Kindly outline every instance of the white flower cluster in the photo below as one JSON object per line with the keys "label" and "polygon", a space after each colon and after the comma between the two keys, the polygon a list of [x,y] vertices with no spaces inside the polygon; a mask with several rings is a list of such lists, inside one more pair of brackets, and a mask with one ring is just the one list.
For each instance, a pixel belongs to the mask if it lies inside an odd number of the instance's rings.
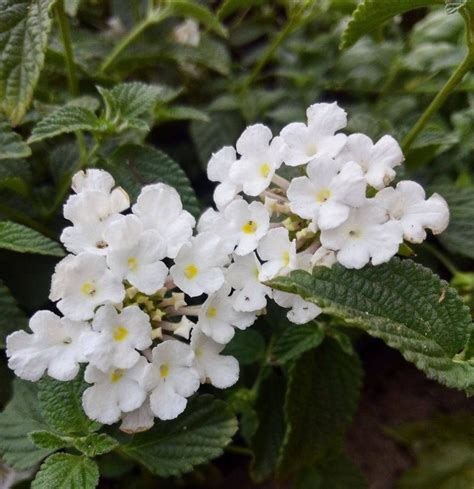
{"label": "white flower cluster", "polygon": [[[234,147],[225,147],[212,156],[208,168],[208,178],[219,183],[214,195],[217,210],[209,209],[201,216],[194,234],[195,220],[182,206],[178,192],[165,184],[146,185],[131,210],[128,195],[102,170],[81,171],[72,178],[73,194],[64,206],[64,215],[73,225],[65,229],[60,239],[71,253],[56,266],[50,295],[63,317],[46,310],[35,313],[30,322],[31,333],[19,330],[7,338],[9,365],[19,377],[36,382],[45,374],[64,382],[77,376],[81,363],[86,363],[84,378],[90,385],[83,394],[83,409],[90,418],[108,424],[121,420],[123,431],[132,432],[151,428],[155,416],[163,420],[175,418],[186,408],[187,398],[198,390],[200,383],[209,383],[218,388],[227,388],[238,380],[239,368],[236,358],[220,354],[238,329],[249,328],[266,308],[269,297],[288,311],[290,321],[301,325],[315,318],[322,309],[296,295],[273,290],[264,282],[297,269],[310,270],[315,266],[331,266],[337,261],[347,268],[360,268],[371,261],[373,266],[390,260],[404,240],[417,243],[425,239],[427,228],[438,234],[448,225],[449,214],[446,202],[437,194],[426,200],[422,186],[408,180],[387,188],[403,158],[398,142],[386,135],[375,144],[365,135],[337,133],[346,126],[346,114],[336,103],[312,105],[307,111],[308,123],[289,124],[275,138],[267,127],[259,124],[246,128]],[[289,181],[276,173],[284,165],[297,175]],[[254,199],[245,201],[242,193]]]}

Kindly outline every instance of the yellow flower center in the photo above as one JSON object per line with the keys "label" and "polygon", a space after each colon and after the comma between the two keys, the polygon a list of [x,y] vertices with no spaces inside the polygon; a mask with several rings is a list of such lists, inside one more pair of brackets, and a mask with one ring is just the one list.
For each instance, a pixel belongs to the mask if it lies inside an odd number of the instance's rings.
{"label": "yellow flower center", "polygon": [[81,288],[81,292],[86,295],[90,296],[94,296],[96,292],[96,289],[94,284],[89,282],[84,282]]}
{"label": "yellow flower center", "polygon": [[133,271],[137,271],[138,267],[138,260],[134,257],[129,257],[127,260],[127,264],[130,270]]}
{"label": "yellow flower center", "polygon": [[163,363],[160,367],[160,375],[162,378],[166,378],[169,374],[169,366],[167,363]]}
{"label": "yellow flower center", "polygon": [[290,255],[288,251],[285,251],[283,254],[282,259],[285,267],[289,265],[290,261]]}
{"label": "yellow flower center", "polygon": [[306,148],[306,155],[308,156],[312,156],[316,154],[317,153],[317,149],[315,144],[309,144]]}
{"label": "yellow flower center", "polygon": [[121,325],[114,328],[113,332],[113,336],[114,340],[119,342],[124,340],[128,335],[129,334],[128,329]]}
{"label": "yellow flower center", "polygon": [[112,383],[116,383],[120,381],[124,374],[124,371],[121,369],[115,369],[111,372],[110,376],[110,380]]}
{"label": "yellow flower center", "polygon": [[249,220],[251,221],[247,221],[242,227],[242,231],[246,234],[253,234],[256,232],[257,228],[258,227],[256,222]]}
{"label": "yellow flower center", "polygon": [[198,273],[198,268],[193,264],[189,264],[184,270],[184,274],[186,278],[190,280],[194,278],[195,278]]}
{"label": "yellow flower center", "polygon": [[354,239],[359,239],[361,236],[361,232],[360,228],[355,228],[357,229],[354,229],[349,232],[349,236]]}
{"label": "yellow flower center", "polygon": [[210,307],[209,309],[208,307],[207,314],[206,312],[207,317],[212,318],[216,317],[217,313],[217,309],[214,307]]}
{"label": "yellow flower center", "polygon": [[259,271],[258,267],[255,267],[254,270],[254,274],[257,279],[259,278]]}
{"label": "yellow flower center", "polygon": [[324,189],[319,190],[316,195],[316,200],[318,203],[322,203],[327,201],[331,196],[332,194],[330,190],[326,188],[322,188]]}
{"label": "yellow flower center", "polygon": [[194,353],[195,353],[195,357],[198,359],[200,359],[202,357],[203,353],[201,349],[197,349]]}
{"label": "yellow flower center", "polygon": [[260,175],[264,178],[268,177],[269,174],[271,170],[270,165],[267,163],[263,163],[260,167],[259,172],[260,170]]}

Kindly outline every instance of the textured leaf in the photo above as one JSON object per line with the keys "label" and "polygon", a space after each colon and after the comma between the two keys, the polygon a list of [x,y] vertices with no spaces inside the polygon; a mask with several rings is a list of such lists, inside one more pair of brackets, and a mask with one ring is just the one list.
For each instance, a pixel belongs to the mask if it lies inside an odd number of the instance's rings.
{"label": "textured leaf", "polygon": [[99,481],[99,471],[96,463],[85,456],[79,456],[63,453],[59,453],[51,456],[44,462],[31,485],[31,489],[94,489],[97,485]]}
{"label": "textured leaf", "polygon": [[451,185],[437,187],[434,189],[447,200],[450,212],[450,222],[446,231],[441,234],[438,238],[443,245],[451,252],[471,258],[474,258],[474,187],[459,188]]}
{"label": "textured leaf", "polygon": [[165,422],[157,420],[154,428],[149,431],[135,435],[129,445],[122,445],[121,449],[128,455],[143,464],[153,473],[159,476],[164,477],[181,474],[192,470],[194,466],[204,463],[220,455],[237,430],[237,421],[224,402],[219,400],[214,400],[210,395],[204,395],[190,401],[188,406],[184,413],[174,420]]}
{"label": "textured leaf", "polygon": [[293,272],[287,277],[278,278],[270,283],[272,287],[301,295],[305,299],[316,302],[321,306],[324,312],[343,318],[346,322],[360,327],[373,336],[383,339],[388,345],[398,349],[407,360],[411,361],[430,377],[448,386],[470,390],[474,389],[474,366],[456,356],[465,347],[473,329],[470,315],[456,291],[429,270],[410,260],[394,258],[389,263],[378,266],[368,266],[360,270],[350,270],[338,265],[331,268],[319,267],[314,269],[313,275],[300,271]]}
{"label": "textured leaf", "polygon": [[218,10],[217,15],[220,20],[224,19],[228,17],[237,11],[247,9],[254,6],[258,6],[263,4],[263,0],[224,0]]}
{"label": "textured leaf", "polygon": [[328,339],[318,348],[302,355],[293,365],[290,371],[284,409],[287,426],[285,437],[281,449],[278,464],[279,473],[286,476],[306,466],[311,466],[328,447],[340,442],[345,431],[348,427],[357,408],[362,379],[362,370],[357,356],[344,353],[333,339]]}
{"label": "textured leaf", "polygon": [[168,5],[173,15],[182,16],[188,18],[192,18],[196,20],[204,26],[222,37],[227,37],[227,31],[224,25],[221,24],[216,16],[208,9],[194,0],[174,0],[168,4]]}
{"label": "textured leaf", "polygon": [[324,338],[324,331],[314,322],[304,325],[289,325],[276,340],[272,350],[272,354],[279,363],[283,364],[288,362],[297,358],[307,351],[320,345]]}
{"label": "textured leaf", "polygon": [[0,221],[0,248],[22,253],[30,253],[55,256],[60,257],[64,256],[64,252],[61,246],[56,242],[34,230],[20,224],[9,221]]}
{"label": "textured leaf", "polygon": [[249,328],[245,330],[236,330],[236,333],[234,337],[226,346],[222,354],[234,356],[238,360],[240,365],[246,365],[254,363],[261,360],[264,356],[265,352],[265,341],[261,334],[253,329]]}
{"label": "textured leaf", "polygon": [[103,433],[100,434],[92,433],[84,437],[73,438],[72,445],[78,450],[90,457],[94,457],[98,455],[102,455],[111,451],[119,445],[118,441],[108,435]]}
{"label": "textured leaf", "polygon": [[271,476],[276,467],[279,454],[280,447],[284,437],[285,427],[283,409],[286,383],[284,377],[279,373],[269,370],[260,385],[258,391],[255,408],[257,413],[258,423],[257,428],[251,441],[251,448],[253,452],[253,458],[250,469],[250,474],[255,481],[260,482]]}
{"label": "textured leaf", "polygon": [[194,120],[198,121],[207,122],[209,119],[208,115],[204,112],[195,108],[186,106],[176,105],[171,106],[158,106],[155,111],[155,120],[160,122],[178,120]]}
{"label": "textured leaf", "polygon": [[446,11],[448,14],[452,14],[456,12],[467,3],[467,0],[445,0]]}
{"label": "textured leaf", "polygon": [[136,199],[142,188],[148,184],[162,182],[174,187],[180,194],[184,207],[196,217],[200,212],[200,206],[188,178],[179,165],[164,153],[149,146],[141,146],[129,144],[117,149],[106,164],[106,168],[115,178],[118,184],[122,186],[130,195],[132,199]]}
{"label": "textured leaf", "polygon": [[83,130],[93,132],[104,132],[108,129],[106,125],[102,124],[93,112],[83,107],[71,105],[67,105],[58,109],[45,117],[35,126],[28,141],[29,144],[56,136],[62,134],[70,133],[79,130]]}
{"label": "textured leaf", "polygon": [[420,8],[443,4],[443,0],[363,0],[352,14],[352,17],[342,35],[341,48],[347,48],[353,45],[361,37],[376,30],[385,22],[396,16],[415,9]]}
{"label": "textured leaf", "polygon": [[64,434],[81,434],[85,435],[98,429],[101,426],[87,417],[83,411],[82,406],[82,393],[88,386],[79,374],[73,381],[65,382],[55,380],[49,377],[45,377],[40,381],[39,386],[38,399],[42,414],[52,428],[57,431]]}
{"label": "textured leaf", "polygon": [[31,173],[29,165],[25,160],[17,159],[11,159],[9,160],[4,160],[0,161],[0,189],[8,189],[24,197],[28,195],[30,188],[29,182]]}
{"label": "textured leaf", "polygon": [[111,120],[115,118],[128,119],[138,118],[151,110],[156,103],[162,90],[160,86],[149,85],[139,82],[132,82],[130,83],[122,83],[115,86],[110,90],[100,87],[98,89],[104,100],[107,110],[107,118]]}
{"label": "textured leaf", "polygon": [[8,288],[7,288],[0,279],[0,347],[3,347],[5,343],[5,339],[7,335],[16,330],[25,328],[27,323],[27,318],[18,306],[15,300],[12,296]]}
{"label": "textured leaf", "polygon": [[4,121],[0,121],[0,160],[22,158],[27,157],[31,155],[31,150],[27,144],[22,140],[20,135],[13,131],[8,123]]}
{"label": "textured leaf", "polygon": [[35,431],[28,434],[28,436],[33,443],[39,448],[49,449],[55,451],[62,448],[69,446],[69,443],[62,438],[61,436],[46,430],[40,431]]}
{"label": "textured leaf", "polygon": [[44,63],[45,55],[51,23],[49,9],[55,0],[0,0],[0,105],[3,111],[14,125],[20,124],[31,102],[34,90]]}
{"label": "textured leaf", "polygon": [[14,395],[12,399],[5,409],[0,415],[0,453],[4,461],[15,469],[22,470],[28,469],[34,466],[51,453],[51,449],[41,449],[36,447],[27,436],[29,432],[44,430],[48,428],[40,412],[37,401],[37,388],[35,384],[17,379],[14,382]]}

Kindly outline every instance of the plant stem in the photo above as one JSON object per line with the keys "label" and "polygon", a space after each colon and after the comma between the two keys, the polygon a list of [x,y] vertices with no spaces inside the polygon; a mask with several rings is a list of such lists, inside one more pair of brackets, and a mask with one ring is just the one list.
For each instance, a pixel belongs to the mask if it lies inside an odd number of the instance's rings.
{"label": "plant stem", "polygon": [[[59,0],[56,4],[55,8],[56,16],[64,49],[69,90],[70,94],[74,97],[79,96],[79,85],[75,67],[69,24],[64,8],[64,0]],[[82,131],[77,131],[75,132],[77,139],[79,151],[81,160],[85,158],[87,151],[87,149]]]}
{"label": "plant stem", "polygon": [[421,246],[425,249],[441,262],[444,266],[452,275],[456,275],[459,271],[454,263],[443,253],[437,248],[426,242]]}
{"label": "plant stem", "polygon": [[168,10],[162,8],[158,11],[154,11],[148,14],[143,20],[136,24],[132,30],[121,40],[107,57],[101,65],[100,70],[101,73],[105,73],[115,61],[120,54],[144,32],[150,25],[158,23],[166,17],[168,13]]}
{"label": "plant stem", "polygon": [[473,18],[474,14],[470,7],[466,7],[460,10],[465,20],[466,28],[466,39],[468,50],[465,58],[456,69],[443,87],[438,93],[416,123],[408,133],[403,140],[402,145],[404,152],[407,152],[417,137],[422,131],[433,115],[437,113],[448,97],[471,69],[474,65],[474,22]]}
{"label": "plant stem", "polygon": [[248,456],[252,457],[253,456],[253,452],[250,448],[234,445],[229,445],[224,448],[224,450],[228,452],[236,454]]}

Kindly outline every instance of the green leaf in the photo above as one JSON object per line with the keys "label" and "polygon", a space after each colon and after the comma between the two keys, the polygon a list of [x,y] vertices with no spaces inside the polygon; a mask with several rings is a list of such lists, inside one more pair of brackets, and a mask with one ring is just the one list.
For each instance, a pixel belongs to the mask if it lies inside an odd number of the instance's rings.
{"label": "green leaf", "polygon": [[6,336],[16,330],[25,328],[27,324],[27,319],[23,312],[21,311],[9,290],[0,279],[0,347],[4,347]]}
{"label": "green leaf", "polygon": [[467,0],[445,0],[445,5],[446,11],[448,14],[452,14],[456,12],[467,3]]}
{"label": "green leaf", "polygon": [[324,331],[317,323],[313,322],[305,325],[292,325],[290,322],[281,335],[277,337],[272,350],[272,355],[280,364],[284,364],[299,357],[304,353],[320,345],[324,338]]}
{"label": "green leaf", "polygon": [[120,446],[123,452],[144,465],[154,474],[163,477],[178,475],[192,470],[194,466],[207,462],[222,454],[223,450],[237,430],[237,421],[234,416],[223,401],[215,400],[210,395],[203,395],[190,401],[186,411],[173,421],[157,421],[153,429],[143,433],[136,434],[128,445]]}
{"label": "green leaf", "polygon": [[220,23],[219,19],[208,9],[194,0],[174,0],[167,5],[173,15],[181,16],[187,18],[192,18],[198,21],[202,25],[223,37],[227,37],[227,31],[224,25]]}
{"label": "green leaf", "polygon": [[281,373],[268,369],[259,387],[255,407],[258,420],[257,428],[251,440],[251,448],[253,452],[253,459],[250,468],[250,473],[252,477],[256,482],[260,482],[271,476],[276,467],[279,454],[280,447],[284,437],[285,427],[283,409],[286,382]]}
{"label": "green leaf", "polygon": [[9,124],[5,121],[0,121],[0,160],[7,159],[25,158],[31,155],[31,150],[27,144],[22,140],[21,136],[12,130]]}
{"label": "green leaf", "polygon": [[117,118],[126,120],[138,118],[149,112],[154,106],[159,98],[162,88],[159,86],[149,85],[139,82],[132,82],[130,83],[122,83],[115,86],[110,90],[101,87],[97,87],[99,92],[103,98],[106,106],[106,118],[110,120]]}
{"label": "green leaf", "polygon": [[63,134],[71,133],[78,130],[94,132],[105,132],[109,129],[107,125],[101,123],[95,114],[91,111],[83,107],[71,105],[67,105],[56,110],[41,120],[34,128],[28,142],[29,144]]}
{"label": "green leaf", "polygon": [[64,7],[66,12],[69,16],[74,17],[76,16],[80,5],[81,0],[64,0]]}
{"label": "green leaf", "polygon": [[12,399],[5,409],[0,415],[0,453],[4,461],[12,467],[18,470],[25,470],[35,466],[44,458],[50,454],[52,450],[48,448],[37,448],[27,436],[30,432],[46,430],[48,427],[42,416],[38,406],[37,397],[37,388],[36,384],[17,379],[14,382],[14,394]]}
{"label": "green leaf", "polygon": [[49,449],[55,451],[65,447],[69,446],[69,443],[61,436],[46,430],[42,430],[40,431],[34,431],[28,434],[28,436],[33,443],[39,448]]}
{"label": "green leaf", "polygon": [[90,457],[94,457],[98,455],[102,455],[113,450],[119,445],[118,441],[108,435],[103,433],[100,434],[92,433],[84,437],[76,438],[72,438],[72,446],[86,455]]}
{"label": "green leaf", "polygon": [[0,221],[0,248],[22,253],[30,253],[54,256],[61,257],[65,254],[63,249],[58,243],[34,230],[23,225],[9,221]]}
{"label": "green leaf", "polygon": [[352,17],[342,35],[341,46],[342,49],[352,46],[358,39],[367,34],[374,32],[385,22],[396,16],[418,8],[429,7],[443,4],[443,0],[363,0],[352,14]]}
{"label": "green leaf", "polygon": [[99,424],[89,419],[85,414],[82,408],[82,394],[89,385],[83,380],[80,374],[73,381],[65,382],[55,380],[49,377],[43,378],[39,383],[38,399],[42,414],[52,428],[57,431],[64,434],[76,434],[85,435],[100,428]]}
{"label": "green leaf", "polygon": [[358,467],[349,459],[343,454],[331,454],[323,457],[316,466],[303,470],[298,476],[292,489],[366,489],[367,485]]}
{"label": "green leaf", "polygon": [[144,185],[162,182],[175,188],[181,196],[184,208],[197,217],[200,212],[200,206],[188,178],[179,165],[164,153],[152,147],[129,144],[119,147],[105,164],[105,168],[113,175],[116,180],[130,195],[132,199],[136,199]]}
{"label": "green leaf", "polygon": [[30,188],[29,182],[31,174],[30,167],[25,160],[17,159],[12,159],[10,160],[4,160],[0,161],[0,189],[9,189],[25,198],[29,194]]}
{"label": "green leaf", "polygon": [[470,187],[462,188],[451,185],[437,186],[435,190],[446,199],[450,212],[450,222],[446,231],[441,234],[438,238],[442,245],[451,252],[470,258],[474,258],[474,187]]}
{"label": "green leaf", "polygon": [[59,453],[51,456],[44,462],[31,485],[31,489],[93,489],[98,485],[99,479],[99,471],[96,463],[85,456],[79,456],[63,453]]}
{"label": "green leaf", "polygon": [[224,0],[218,10],[217,15],[220,20],[222,20],[228,17],[238,10],[243,11],[254,6],[258,6],[263,4],[263,0]]}
{"label": "green leaf", "polygon": [[287,427],[278,462],[278,470],[281,475],[286,476],[314,463],[325,449],[340,442],[354,415],[357,407],[362,380],[362,370],[357,356],[345,354],[334,340],[328,339],[319,348],[306,352],[294,363],[290,371],[284,411]]}
{"label": "green leaf", "polygon": [[55,0],[0,0],[0,107],[8,117],[13,125],[20,124],[32,100],[34,90],[44,63],[45,55],[51,24],[49,10]]}
{"label": "green leaf", "polygon": [[320,267],[314,268],[313,275],[302,271],[293,272],[289,276],[278,278],[270,282],[271,286],[288,292],[297,293],[307,300],[318,303],[325,313],[335,315],[383,340],[390,346],[399,350],[406,359],[412,362],[431,378],[451,387],[470,390],[474,389],[474,367],[456,355],[465,348],[473,328],[469,311],[455,290],[428,269],[408,259],[402,260],[395,258],[388,263],[378,266],[368,266],[360,270],[348,270],[338,264],[331,268]]}
{"label": "green leaf", "polygon": [[205,122],[209,121],[209,117],[205,112],[192,107],[176,105],[168,107],[159,105],[155,110],[155,120],[160,122],[180,120],[194,120],[198,121]]}
{"label": "green leaf", "polygon": [[247,365],[262,360],[265,354],[265,341],[262,335],[253,329],[249,328],[245,330],[236,330],[236,333],[234,337],[226,346],[222,354],[234,356],[238,360],[240,365]]}

